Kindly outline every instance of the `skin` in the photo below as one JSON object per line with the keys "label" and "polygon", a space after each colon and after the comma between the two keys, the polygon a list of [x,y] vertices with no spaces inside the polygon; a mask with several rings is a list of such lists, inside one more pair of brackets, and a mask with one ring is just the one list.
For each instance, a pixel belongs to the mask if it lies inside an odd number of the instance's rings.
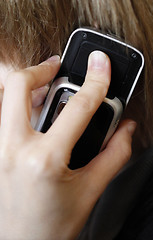
{"label": "skin", "polygon": [[[45,134],[37,132],[33,129],[30,122],[31,118],[32,104],[32,91],[46,85],[56,74],[60,66],[60,59],[56,56],[38,65],[16,72],[10,72],[1,84],[4,89],[4,93],[2,105],[0,133],[0,239],[7,240],[69,240],[74,239],[80,232],[97,200],[111,180],[128,160],[131,154],[131,144],[132,138],[136,125],[132,120],[126,120],[121,123],[118,129],[103,152],[98,155],[85,167],[72,171],[67,167],[70,160],[71,152],[75,144],[85,129],[90,120],[106,95],[109,86],[111,74],[111,68],[109,58],[101,52],[96,51],[89,56],[88,68],[85,82],[78,93],[70,100],[50,129]],[[65,128],[67,132],[65,135]]]}

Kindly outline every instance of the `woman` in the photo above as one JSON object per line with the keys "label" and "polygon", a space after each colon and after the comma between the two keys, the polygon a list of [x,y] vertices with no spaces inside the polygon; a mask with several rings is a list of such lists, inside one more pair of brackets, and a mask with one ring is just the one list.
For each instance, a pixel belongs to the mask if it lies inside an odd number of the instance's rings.
{"label": "woman", "polygon": [[[131,137],[135,128],[135,122],[127,120],[123,122],[103,153],[99,155],[84,168],[76,171],[71,171],[67,168],[72,148],[105,96],[109,85],[111,68],[108,57],[100,52],[92,53],[89,59],[86,83],[81,90],[69,103],[62,113],[59,119],[46,135],[34,131],[29,123],[31,110],[30,108],[31,102],[29,97],[31,90],[38,89],[33,92],[33,107],[41,104],[46,87],[39,89],[48,83],[56,74],[60,66],[59,58],[54,56],[47,61],[44,61],[52,55],[62,53],[68,38],[73,29],[80,26],[88,26],[95,27],[103,32],[112,34],[142,51],[145,57],[146,67],[135,92],[134,97],[127,110],[127,116],[137,121],[137,129],[134,140],[133,160],[147,148],[152,146],[152,84],[151,80],[152,76],[151,62],[152,58],[152,11],[151,1],[99,1],[63,1],[1,1],[0,5],[1,27],[0,39],[1,43],[0,59],[1,63],[1,87],[4,91],[1,119],[1,147],[0,151],[1,159],[1,229],[1,239],[75,239],[83,227],[96,202],[108,184],[130,157],[131,151]],[[117,226],[112,224],[106,234],[95,228],[92,218],[80,236],[85,239],[105,239],[112,239],[118,234],[128,214],[124,214]],[[99,92],[104,92],[100,98],[91,99],[94,103],[91,108],[89,99],[91,98],[89,81],[93,84],[96,92],[95,96],[99,96]],[[79,109],[77,124],[73,124],[73,119],[68,119],[69,113],[75,108]],[[103,208],[104,204],[110,195],[111,184],[100,200],[99,209]],[[69,135],[65,139],[62,133],[64,127],[71,123]],[[96,218],[101,225],[105,215],[100,218],[93,212],[94,219]],[[83,106],[88,103],[91,110],[87,113]],[[107,226],[113,215],[106,213],[108,217]],[[120,208],[115,205],[113,209],[118,209],[117,214]],[[115,179],[118,184],[118,190],[121,182]],[[93,81],[93,75],[96,76],[97,81]],[[96,82],[102,83],[96,88]],[[110,237],[107,235],[111,228]],[[13,69],[18,71],[9,73]],[[123,175],[120,175],[121,180]]]}

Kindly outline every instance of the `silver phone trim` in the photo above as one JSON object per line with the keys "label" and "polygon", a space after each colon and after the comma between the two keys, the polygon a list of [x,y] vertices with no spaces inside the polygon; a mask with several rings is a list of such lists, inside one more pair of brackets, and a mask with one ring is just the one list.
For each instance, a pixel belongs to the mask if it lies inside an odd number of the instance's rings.
{"label": "silver phone trim", "polygon": [[114,133],[118,125],[122,115],[123,111],[123,106],[120,100],[116,97],[114,99],[110,99],[106,98],[105,97],[104,102],[108,104],[112,107],[114,111],[114,115],[111,123],[108,130],[103,143],[101,148],[100,151],[102,151],[105,147],[110,139]]}
{"label": "silver phone trim", "polygon": [[43,125],[46,118],[51,104],[57,91],[62,88],[66,88],[69,89],[69,88],[75,91],[76,92],[78,92],[80,90],[80,86],[74,84],[69,82],[68,79],[68,77],[61,77],[57,79],[55,79],[57,80],[52,83],[54,84],[52,84],[47,97],[44,105],[39,118],[37,123],[35,127],[35,130],[40,131],[41,131]]}

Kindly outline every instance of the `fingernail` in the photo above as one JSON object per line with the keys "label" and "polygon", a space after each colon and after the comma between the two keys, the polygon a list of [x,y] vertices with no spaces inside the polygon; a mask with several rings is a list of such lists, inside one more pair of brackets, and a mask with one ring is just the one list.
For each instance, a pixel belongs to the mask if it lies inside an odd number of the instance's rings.
{"label": "fingernail", "polygon": [[128,123],[128,130],[132,137],[133,133],[134,134],[137,124],[136,122],[132,121]]}
{"label": "fingernail", "polygon": [[54,62],[60,62],[60,56],[59,55],[55,55],[53,56],[52,56],[45,61],[41,63],[40,64],[40,65],[44,65],[48,63],[48,64]]}
{"label": "fingernail", "polygon": [[52,55],[49,59],[45,60],[48,62],[55,62],[60,61],[60,56],[59,55],[55,55],[53,57]]}
{"label": "fingernail", "polygon": [[107,58],[106,54],[102,53],[104,52],[99,51],[95,51],[91,53],[89,57],[88,67],[89,66],[91,68],[102,69],[106,63],[107,62]]}

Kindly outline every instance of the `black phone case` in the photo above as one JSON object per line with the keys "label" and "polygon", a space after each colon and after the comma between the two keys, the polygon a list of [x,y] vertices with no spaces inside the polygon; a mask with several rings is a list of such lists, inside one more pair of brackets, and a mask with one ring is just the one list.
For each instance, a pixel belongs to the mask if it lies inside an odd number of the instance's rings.
{"label": "black phone case", "polygon": [[[62,77],[67,77],[69,82],[81,86],[83,83],[85,78],[87,67],[87,63],[89,55],[92,51],[97,50],[102,51],[108,55],[111,61],[111,66],[112,70],[111,81],[108,93],[106,98],[111,99],[118,98],[122,104],[123,108],[124,109],[128,102],[143,67],[143,55],[139,51],[132,47],[110,36],[99,33],[89,29],[77,29],[71,36],[63,54],[62,63],[60,70],[53,82]],[[107,103],[103,102],[93,117],[90,123],[82,136],[76,145],[73,150],[69,167],[73,169],[81,167],[87,164],[100,150],[106,136],[114,114],[114,109]],[[65,89],[59,89],[56,93],[41,130],[42,132],[46,132],[52,123],[51,119],[61,93],[59,92]]]}

